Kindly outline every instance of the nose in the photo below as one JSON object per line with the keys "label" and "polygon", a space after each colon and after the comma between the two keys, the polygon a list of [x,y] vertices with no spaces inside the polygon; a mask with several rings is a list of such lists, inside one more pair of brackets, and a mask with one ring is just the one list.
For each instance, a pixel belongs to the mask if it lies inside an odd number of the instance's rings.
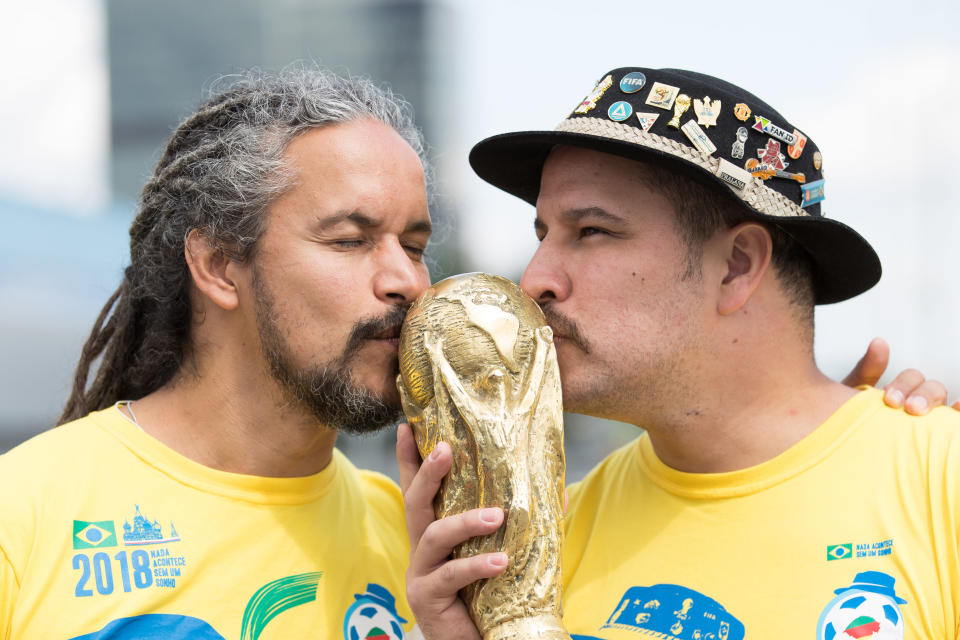
{"label": "nose", "polygon": [[549,240],[545,239],[539,246],[524,272],[521,281],[521,288],[539,304],[562,301],[570,295],[571,283],[562,262],[561,257],[553,248]]}
{"label": "nose", "polygon": [[408,253],[398,241],[383,243],[377,253],[378,262],[374,282],[374,292],[378,299],[389,304],[409,303],[416,299],[429,285],[429,273],[425,264],[421,261],[412,259]]}

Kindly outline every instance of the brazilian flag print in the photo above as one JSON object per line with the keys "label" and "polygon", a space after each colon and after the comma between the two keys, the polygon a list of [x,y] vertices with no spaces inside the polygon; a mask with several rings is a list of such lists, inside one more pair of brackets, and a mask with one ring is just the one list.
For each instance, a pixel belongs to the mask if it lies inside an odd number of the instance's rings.
{"label": "brazilian flag print", "polygon": [[73,520],[73,549],[85,549],[118,546],[114,523],[111,521],[85,521]]}
{"label": "brazilian flag print", "polygon": [[833,545],[827,545],[827,561],[846,559],[851,558],[853,555],[852,543],[847,544]]}

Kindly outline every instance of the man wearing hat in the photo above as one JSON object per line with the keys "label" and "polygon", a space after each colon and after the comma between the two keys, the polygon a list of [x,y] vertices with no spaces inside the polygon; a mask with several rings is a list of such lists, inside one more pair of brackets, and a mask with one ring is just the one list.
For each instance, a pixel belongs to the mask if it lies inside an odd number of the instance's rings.
{"label": "man wearing hat", "polygon": [[[956,637],[960,616],[960,525],[960,415],[941,407],[921,419],[884,405],[882,391],[848,388],[822,375],[813,358],[814,305],[843,301],[871,288],[880,278],[880,261],[870,245],[852,229],[823,215],[823,157],[812,139],[758,97],[718,78],[676,69],[619,68],[603,75],[597,85],[553,131],[511,133],[483,140],[471,152],[471,164],[482,179],[537,206],[535,225],[540,245],[524,274],[521,286],[540,303],[555,334],[566,410],[637,424],[646,431],[570,488],[563,562],[565,623],[575,638],[709,638],[820,637]],[[408,430],[402,429],[398,443],[413,549],[407,597],[427,638],[468,637],[474,633],[456,596],[457,588],[500,571],[511,558],[499,553],[447,562],[450,548],[468,537],[496,530],[502,517],[498,510],[473,511],[425,525],[428,502],[450,464],[449,448],[441,444],[416,475]],[[837,584],[853,584],[848,599],[836,592]]]}

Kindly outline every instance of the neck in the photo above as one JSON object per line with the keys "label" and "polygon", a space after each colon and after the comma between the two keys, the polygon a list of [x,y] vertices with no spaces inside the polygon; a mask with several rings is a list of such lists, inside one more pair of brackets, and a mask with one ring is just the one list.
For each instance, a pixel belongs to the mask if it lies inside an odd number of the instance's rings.
{"label": "neck", "polygon": [[694,367],[687,367],[682,385],[676,385],[680,395],[669,396],[636,416],[640,420],[629,420],[648,430],[655,453],[669,467],[692,473],[713,473],[739,470],[770,460],[791,447],[813,431],[857,391],[829,379],[816,368],[810,343],[796,337],[800,334],[792,318],[763,317],[763,313],[755,313],[748,323],[742,318],[725,319],[706,335],[713,337]]}
{"label": "neck", "polygon": [[249,363],[222,361],[231,359],[228,349],[203,363],[198,363],[198,374],[182,372],[164,387],[135,402],[133,406],[139,427],[179,453],[205,466],[229,472],[268,477],[297,477],[316,474],[331,462],[337,431],[318,423],[312,414],[289,401],[266,371],[251,371]]}

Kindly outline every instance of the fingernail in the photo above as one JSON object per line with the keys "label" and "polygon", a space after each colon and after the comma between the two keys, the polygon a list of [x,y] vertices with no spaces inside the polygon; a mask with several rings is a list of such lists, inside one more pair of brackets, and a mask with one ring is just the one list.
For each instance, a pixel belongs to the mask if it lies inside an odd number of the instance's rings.
{"label": "fingernail", "polygon": [[921,414],[926,413],[928,405],[927,401],[924,398],[918,397],[912,398],[908,401],[908,407],[910,411],[916,414]]}
{"label": "fingernail", "polygon": [[439,457],[441,452],[440,450],[440,446],[439,444],[435,446],[430,455],[430,459],[435,460]]}
{"label": "fingernail", "polygon": [[904,400],[903,393],[898,390],[891,390],[886,393],[886,397],[889,403],[893,406],[899,407],[903,406]]}
{"label": "fingernail", "polygon": [[488,524],[494,524],[500,522],[500,509],[496,508],[487,508],[480,511],[479,517],[482,522]]}
{"label": "fingernail", "polygon": [[506,566],[507,562],[507,555],[504,553],[496,553],[488,556],[488,561],[491,567],[497,568],[501,568]]}

